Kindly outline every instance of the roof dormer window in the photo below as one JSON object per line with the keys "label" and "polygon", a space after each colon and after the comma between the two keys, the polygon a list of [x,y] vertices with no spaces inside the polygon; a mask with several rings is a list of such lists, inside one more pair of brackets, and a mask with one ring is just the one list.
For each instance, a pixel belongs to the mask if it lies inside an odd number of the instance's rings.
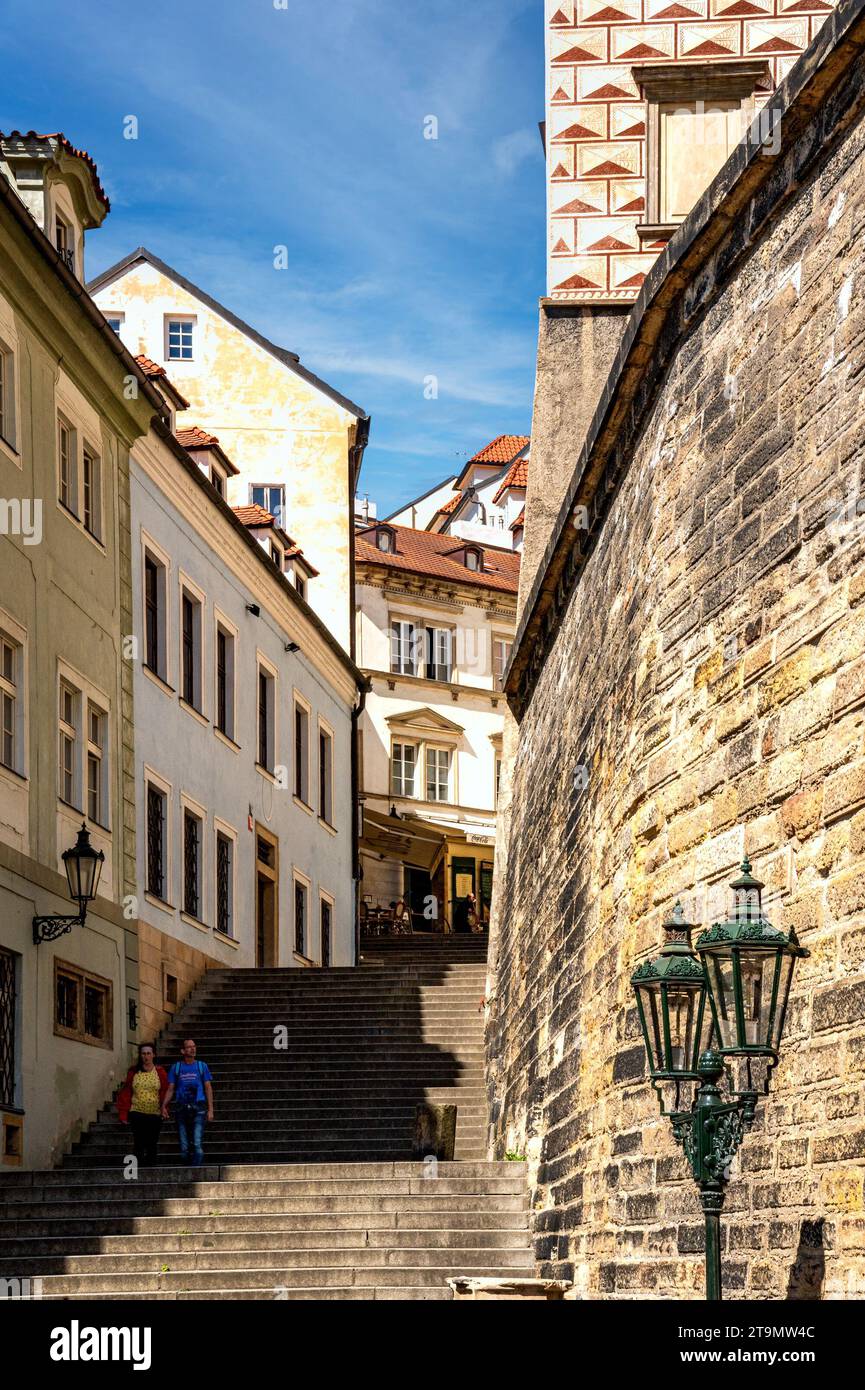
{"label": "roof dormer window", "polygon": [[473,547],[467,547],[465,551],[465,564],[466,568],[472,571],[479,571],[483,568],[481,551]]}
{"label": "roof dormer window", "polygon": [[379,550],[386,553],[395,553],[395,534],[390,528],[380,527],[376,534],[376,545]]}
{"label": "roof dormer window", "polygon": [[211,481],[213,486],[220,496],[224,498],[225,494],[226,477],[225,473],[214,464],[211,464],[210,475]]}
{"label": "roof dormer window", "polygon": [[71,272],[75,272],[73,237],[72,229],[69,223],[57,213],[55,219],[55,246],[61,258]]}
{"label": "roof dormer window", "polygon": [[280,571],[283,569],[283,553],[279,546],[274,542],[270,540],[269,549],[272,560]]}

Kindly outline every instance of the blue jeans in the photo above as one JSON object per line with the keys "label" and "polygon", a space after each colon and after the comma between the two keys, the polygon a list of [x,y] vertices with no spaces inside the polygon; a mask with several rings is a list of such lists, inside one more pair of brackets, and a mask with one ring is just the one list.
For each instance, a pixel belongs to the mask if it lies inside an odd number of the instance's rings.
{"label": "blue jeans", "polygon": [[182,1163],[192,1166],[201,1166],[204,1162],[203,1139],[207,1110],[206,1104],[198,1103],[193,1107],[176,1107],[176,1118]]}

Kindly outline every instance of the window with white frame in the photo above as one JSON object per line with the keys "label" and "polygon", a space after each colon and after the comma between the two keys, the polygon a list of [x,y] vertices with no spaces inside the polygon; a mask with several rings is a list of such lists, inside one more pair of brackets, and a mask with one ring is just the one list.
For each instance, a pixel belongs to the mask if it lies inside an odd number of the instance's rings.
{"label": "window with white frame", "polygon": [[87,799],[87,816],[93,823],[108,827],[108,799],[106,742],[108,718],[107,713],[93,702],[88,700],[87,713],[86,753]]}
{"label": "window with white frame", "polygon": [[101,462],[95,451],[85,442],[82,451],[82,518],[84,526],[96,539],[101,540],[102,528],[101,514],[102,508],[101,483]]}
{"label": "window with white frame", "polygon": [[294,707],[294,795],[306,805],[310,802],[309,784],[309,736],[310,716],[308,707],[295,695]]}
{"label": "window with white frame", "polygon": [[181,589],[181,696],[185,703],[200,712],[202,708],[202,604],[197,594],[184,585]]}
{"label": "window with white frame", "polygon": [[223,623],[217,623],[216,634],[216,727],[225,737],[234,740],[235,732],[234,693],[235,689],[235,636]]}
{"label": "window with white frame", "polygon": [[154,551],[146,547],[144,553],[144,608],[145,630],[145,666],[164,681],[168,681],[167,608],[167,565]]}
{"label": "window with white frame", "polygon": [[201,905],[202,897],[202,854],[203,824],[202,817],[185,804],[183,810],[183,910],[185,914],[198,920],[202,917]]}
{"label": "window with white frame", "polygon": [[395,618],[391,623],[391,671],[396,674],[415,675],[418,671],[418,659],[416,630],[414,622]]}
{"label": "window with white frame", "polygon": [[450,628],[430,626],[425,629],[426,647],[426,675],[428,679],[450,682],[452,676],[453,633]]}
{"label": "window with white frame", "polygon": [[227,937],[234,937],[234,838],[221,829],[216,830],[216,914],[215,929]]}
{"label": "window with white frame", "polygon": [[285,489],[283,485],[276,484],[250,485],[250,503],[260,506],[274,517],[276,524],[282,527],[284,523],[285,505]]}
{"label": "window with white frame", "polygon": [[257,733],[258,765],[272,773],[275,761],[275,680],[272,673],[259,662],[257,674],[258,724]]}
{"label": "window with white frame", "polygon": [[394,796],[415,797],[418,748],[417,744],[398,741],[392,743],[391,772],[391,789]]}
{"label": "window with white frame", "polygon": [[495,782],[494,789],[494,806],[498,806],[501,793],[501,784],[503,761],[501,753],[495,753],[495,769],[494,778]]}
{"label": "window with white frame", "polygon": [[165,321],[165,332],[166,360],[175,361],[188,361],[193,359],[195,318],[191,316],[175,315],[168,315]]}
{"label": "window with white frame", "polygon": [[4,631],[0,630],[0,763],[8,769],[21,774],[23,762],[23,752],[21,734],[23,714],[22,686],[23,682],[23,650],[20,644]]}
{"label": "window with white frame", "polygon": [[307,588],[306,579],[296,567],[292,570],[294,586],[300,597],[305,600],[307,593]]}
{"label": "window with white frame", "polygon": [[492,664],[495,688],[500,691],[503,687],[503,679],[512,648],[511,640],[494,635],[492,639]]}
{"label": "window with white frame", "polygon": [[77,433],[69,421],[62,416],[58,416],[58,495],[60,503],[77,518],[78,508]]}
{"label": "window with white frame", "polygon": [[319,816],[329,825],[333,823],[333,737],[329,730],[320,724],[319,729]]}
{"label": "window with white frame", "polygon": [[81,810],[80,801],[79,752],[80,742],[81,692],[62,678],[59,685],[59,737],[58,794],[61,800],[71,807]]}
{"label": "window with white frame", "polygon": [[215,464],[211,464],[210,473],[210,479],[213,486],[220,496],[224,498],[226,489],[226,473]]}
{"label": "window with white frame", "polygon": [[447,748],[426,747],[426,796],[428,801],[448,802],[450,798],[450,785],[451,751]]}
{"label": "window with white frame", "polygon": [[149,779],[146,784],[146,880],[148,893],[162,901],[168,901],[168,796],[164,788]]}
{"label": "window with white frame", "polygon": [[121,311],[107,311],[105,315],[109,327],[118,335],[120,334],[125,320],[125,314]]}
{"label": "window with white frame", "polygon": [[12,350],[0,339],[0,436],[10,447],[15,448],[16,430],[14,360]]}

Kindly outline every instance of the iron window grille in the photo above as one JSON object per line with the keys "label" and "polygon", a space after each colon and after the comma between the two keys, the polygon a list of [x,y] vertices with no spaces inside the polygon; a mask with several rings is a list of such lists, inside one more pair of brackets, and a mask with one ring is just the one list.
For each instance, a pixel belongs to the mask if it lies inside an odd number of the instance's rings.
{"label": "iron window grille", "polygon": [[306,955],[305,947],[306,939],[306,887],[297,880],[294,887],[295,908],[295,951],[302,956]]}
{"label": "iron window grille", "polygon": [[227,936],[231,935],[231,904],[232,875],[231,871],[232,843],[228,836],[218,832],[216,845],[217,895],[217,914],[216,929]]}
{"label": "iron window grille", "polygon": [[184,911],[188,915],[200,920],[200,819],[193,813],[185,809],[184,814]]}
{"label": "iron window grille", "polygon": [[164,840],[165,832],[165,794],[152,785],[148,785],[147,792],[147,884],[148,892],[160,899],[165,900]]}
{"label": "iron window grille", "polygon": [[13,1108],[15,1097],[15,1037],[16,1015],[16,966],[14,954],[0,947],[0,1106]]}

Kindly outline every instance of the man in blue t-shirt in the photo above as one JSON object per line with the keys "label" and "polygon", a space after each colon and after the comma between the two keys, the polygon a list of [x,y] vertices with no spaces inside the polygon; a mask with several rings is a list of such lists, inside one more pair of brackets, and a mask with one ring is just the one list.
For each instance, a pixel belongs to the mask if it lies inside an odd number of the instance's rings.
{"label": "man in blue t-shirt", "polygon": [[168,1108],[173,1098],[182,1162],[189,1166],[200,1166],[204,1163],[203,1138],[205,1123],[213,1120],[213,1097],[211,1072],[206,1064],[196,1059],[196,1041],[187,1038],[182,1045],[182,1058],[170,1067],[168,1073],[168,1089],[165,1095],[162,1114],[168,1120]]}

